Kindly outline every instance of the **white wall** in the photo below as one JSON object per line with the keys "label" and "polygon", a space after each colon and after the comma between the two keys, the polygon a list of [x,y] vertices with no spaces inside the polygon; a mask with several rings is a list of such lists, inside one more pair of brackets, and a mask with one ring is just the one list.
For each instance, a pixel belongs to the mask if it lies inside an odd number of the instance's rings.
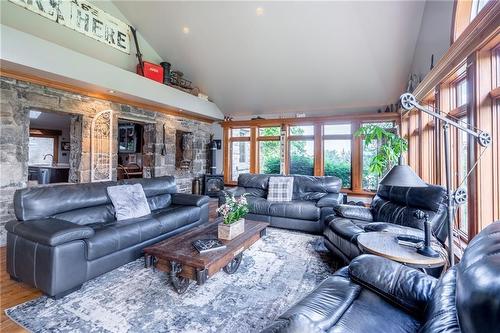
{"label": "white wall", "polygon": [[447,0],[441,0],[437,1],[427,1],[425,7],[412,65],[410,73],[419,75],[422,79],[430,71],[431,55],[434,54],[434,66],[438,62],[450,47],[451,37],[451,30],[453,11],[453,1]]}
{"label": "white wall", "polygon": [[211,130],[214,135],[214,140],[221,140],[222,144],[221,145],[221,149],[217,150],[216,159],[217,174],[222,174],[224,173],[223,166],[223,148],[224,150],[223,143],[223,130],[219,123],[213,123],[212,126]]}
{"label": "white wall", "polygon": [[[135,72],[135,68],[137,63],[135,46],[131,36],[131,53],[127,54],[107,45],[61,25],[12,3],[7,0],[0,0],[0,20],[2,24],[33,35],[70,49],[124,69]],[[158,64],[162,59],[158,54],[139,33],[138,38],[141,51],[144,59]],[[128,24],[131,24],[112,2],[108,0],[91,1],[104,11]]]}

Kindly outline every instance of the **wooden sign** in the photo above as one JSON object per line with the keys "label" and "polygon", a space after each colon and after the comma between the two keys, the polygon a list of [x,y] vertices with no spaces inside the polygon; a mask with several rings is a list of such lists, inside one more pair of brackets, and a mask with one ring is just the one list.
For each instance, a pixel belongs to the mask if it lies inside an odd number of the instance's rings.
{"label": "wooden sign", "polygon": [[11,2],[49,19],[53,21],[113,47],[128,54],[130,53],[130,28],[127,24],[112,16],[88,2],[83,0],[8,0]]}

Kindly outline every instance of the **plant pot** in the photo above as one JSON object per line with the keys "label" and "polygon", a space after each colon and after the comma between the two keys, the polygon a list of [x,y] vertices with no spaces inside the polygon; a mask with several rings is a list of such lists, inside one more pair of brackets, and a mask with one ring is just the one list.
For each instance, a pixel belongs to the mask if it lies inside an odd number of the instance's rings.
{"label": "plant pot", "polygon": [[243,233],[245,229],[245,219],[243,218],[238,220],[238,221],[231,224],[224,224],[222,221],[218,226],[218,238],[224,240],[231,240],[235,238]]}

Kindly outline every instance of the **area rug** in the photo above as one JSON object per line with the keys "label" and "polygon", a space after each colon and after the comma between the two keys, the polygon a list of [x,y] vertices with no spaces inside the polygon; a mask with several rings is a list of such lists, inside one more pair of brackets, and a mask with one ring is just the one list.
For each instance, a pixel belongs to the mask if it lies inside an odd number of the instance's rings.
{"label": "area rug", "polygon": [[258,332],[268,325],[278,316],[336,270],[338,266],[323,245],[322,237],[301,233],[269,228],[267,236],[257,242],[244,253],[242,262],[236,274],[229,275],[221,271],[201,286],[192,283],[185,294],[179,296],[169,285],[166,272],[144,268],[143,260],[139,259],[84,284],[82,289],[59,300],[42,297],[7,309],[6,314],[13,320],[28,330],[35,332],[229,332]]}

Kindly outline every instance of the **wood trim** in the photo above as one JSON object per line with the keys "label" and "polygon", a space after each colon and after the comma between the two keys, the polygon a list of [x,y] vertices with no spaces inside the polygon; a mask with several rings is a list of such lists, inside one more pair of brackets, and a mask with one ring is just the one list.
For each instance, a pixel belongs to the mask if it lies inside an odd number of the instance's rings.
{"label": "wood trim", "polygon": [[463,32],[470,23],[470,18],[472,6],[472,1],[468,0],[456,0],[454,3],[453,14],[452,19],[451,40],[452,44]]}
{"label": "wood trim", "polygon": [[256,127],[252,127],[250,131],[250,173],[257,173],[259,168],[258,163],[259,165],[259,159],[258,155],[257,142],[256,138],[257,136],[257,129]]}
{"label": "wood trim", "polygon": [[[358,136],[353,136],[351,143],[351,189],[352,189],[351,193],[360,193],[364,192],[362,186],[362,143],[362,138]],[[361,123],[358,119],[358,121],[353,121],[351,126],[353,134],[357,131],[361,125]]]}
{"label": "wood trim", "polygon": [[240,120],[219,122],[222,127],[249,127],[253,126],[262,127],[278,126],[286,124],[287,125],[311,125],[315,123],[325,123],[335,121],[347,121],[351,122],[355,120],[374,121],[396,121],[400,118],[398,113],[384,113],[360,114],[341,115],[321,116],[316,117],[294,118],[272,119]]}
{"label": "wood trim", "polygon": [[314,134],[315,132],[314,139],[314,176],[320,176],[324,175],[324,167],[323,134],[323,125],[320,123],[316,123],[314,126]]}
{"label": "wood trim", "polygon": [[430,71],[424,79],[417,87],[413,93],[418,100],[423,99],[430,92],[450,73],[454,72],[457,67],[475,50],[481,48],[485,41],[500,33],[500,1],[490,1],[480,12],[451,46],[435,67]]}
{"label": "wood trim", "polygon": [[500,87],[498,87],[490,91],[489,96],[490,94],[490,98],[495,99],[500,97]]}
{"label": "wood trim", "polygon": [[25,73],[9,70],[2,68],[0,71],[0,76],[2,76],[44,86],[69,92],[94,98],[132,106],[147,110],[166,114],[172,116],[176,116],[208,123],[212,123],[220,120],[212,118],[179,111],[179,109],[164,105],[164,106],[141,102],[111,94],[89,91],[74,85],[67,84]]}

